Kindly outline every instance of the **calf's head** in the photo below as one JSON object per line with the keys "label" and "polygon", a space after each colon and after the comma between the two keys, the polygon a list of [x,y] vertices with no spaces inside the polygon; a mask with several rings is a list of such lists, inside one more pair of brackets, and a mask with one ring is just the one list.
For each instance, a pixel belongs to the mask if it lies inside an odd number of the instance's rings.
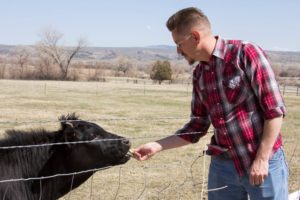
{"label": "calf's head", "polygon": [[[97,169],[126,163],[130,158],[129,150],[131,145],[128,139],[108,132],[96,124],[78,119],[78,117],[74,114],[60,117],[61,124],[61,128],[55,135],[55,142],[57,143],[66,142],[67,144],[55,146],[51,148],[52,155],[39,172],[39,177],[46,176],[50,176],[55,174],[79,172],[81,171]],[[64,177],[59,177],[42,180],[43,182],[35,181],[32,186],[32,192],[38,195],[42,194],[43,199],[57,199],[70,191],[70,184],[72,189],[77,187],[91,176],[94,172],[88,171],[90,172],[84,173],[76,174],[73,181],[72,176]]]}
{"label": "calf's head", "polygon": [[70,143],[66,146],[70,149],[68,157],[71,160],[73,165],[76,165],[76,168],[86,168],[87,166],[91,169],[92,168],[96,168],[115,165],[126,163],[130,158],[129,150],[131,145],[129,140],[125,138],[109,132],[105,130],[98,125],[97,124],[81,120],[79,120],[74,114],[66,116],[62,116],[60,119],[62,128],[61,131],[63,135],[65,141]]}

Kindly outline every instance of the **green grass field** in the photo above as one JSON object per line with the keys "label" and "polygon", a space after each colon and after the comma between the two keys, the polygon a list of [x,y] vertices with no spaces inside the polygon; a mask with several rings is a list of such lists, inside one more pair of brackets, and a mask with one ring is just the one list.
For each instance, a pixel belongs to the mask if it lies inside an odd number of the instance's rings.
{"label": "green grass field", "polygon": [[[60,115],[75,112],[83,119],[95,122],[107,130],[130,138],[134,147],[146,142],[158,139],[174,133],[177,129],[182,127],[189,120],[191,93],[191,85],[165,85],[139,84],[115,82],[68,82],[46,81],[24,81],[0,80],[0,96],[1,100],[0,107],[0,131],[3,136],[6,129],[23,129],[45,128],[49,130],[56,130],[59,125],[57,120]],[[97,172],[93,177],[80,187],[67,195],[64,199],[135,199],[206,199],[207,168],[209,164],[210,157],[199,157],[209,141],[210,136],[208,133],[199,143],[180,148],[162,152],[148,161],[140,162],[133,159],[124,165]],[[290,169],[290,192],[300,188],[300,168],[298,164],[300,160],[299,129],[300,121],[300,96],[289,94],[285,99],[288,110],[283,126],[284,145]]]}

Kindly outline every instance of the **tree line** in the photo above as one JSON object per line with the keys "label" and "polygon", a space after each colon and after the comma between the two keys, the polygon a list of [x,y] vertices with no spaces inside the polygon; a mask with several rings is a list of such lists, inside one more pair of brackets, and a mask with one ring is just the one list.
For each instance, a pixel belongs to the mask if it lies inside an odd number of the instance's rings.
{"label": "tree line", "polygon": [[[27,79],[50,80],[81,80],[96,81],[103,80],[104,76],[143,78],[151,79],[160,84],[166,80],[172,81],[181,80],[190,81],[193,68],[184,63],[172,60],[159,60],[148,62],[140,62],[133,58],[125,56],[121,56],[116,59],[108,61],[89,59],[81,59],[80,55],[88,43],[83,39],[79,39],[74,47],[69,47],[62,44],[63,34],[55,30],[48,29],[40,34],[40,39],[35,46],[18,46],[10,51],[6,56],[0,56],[0,78],[5,79]],[[292,62],[282,59],[278,59],[278,55],[272,52],[270,54],[272,66],[276,75],[283,83],[291,77],[295,77],[290,83],[299,85],[300,80],[295,80],[295,78],[300,77],[299,63]]]}
{"label": "tree line", "polygon": [[165,80],[179,79],[180,75],[190,71],[185,67],[166,60],[160,60],[149,62],[138,63],[136,60],[126,56],[122,56],[112,62],[95,60],[80,60],[80,54],[87,44],[87,42],[83,39],[79,39],[77,43],[74,47],[70,47],[62,45],[63,34],[54,30],[45,30],[40,36],[40,41],[32,46],[18,46],[10,50],[8,55],[0,56],[0,78],[4,79],[59,80],[91,80],[95,81],[100,80],[106,76],[123,76],[141,78],[149,78],[160,84]]}

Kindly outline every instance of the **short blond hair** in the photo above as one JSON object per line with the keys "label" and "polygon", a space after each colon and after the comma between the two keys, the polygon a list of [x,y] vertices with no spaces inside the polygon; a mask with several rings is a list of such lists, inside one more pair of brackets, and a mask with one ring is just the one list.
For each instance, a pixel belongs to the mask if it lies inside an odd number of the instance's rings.
{"label": "short blond hair", "polygon": [[205,29],[210,30],[211,26],[209,21],[207,17],[200,9],[194,7],[190,7],[178,11],[174,14],[167,20],[166,25],[169,31],[176,31],[179,33],[183,33],[187,31],[189,31],[190,28],[194,27],[198,27],[201,29]]}

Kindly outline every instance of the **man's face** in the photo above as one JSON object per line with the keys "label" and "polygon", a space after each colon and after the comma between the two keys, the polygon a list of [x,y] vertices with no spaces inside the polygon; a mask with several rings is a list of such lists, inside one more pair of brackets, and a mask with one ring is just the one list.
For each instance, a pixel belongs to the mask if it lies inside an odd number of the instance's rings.
{"label": "man's face", "polygon": [[193,36],[190,32],[190,34],[184,35],[180,34],[175,31],[173,31],[172,34],[172,36],[177,48],[177,53],[181,55],[187,60],[190,65],[192,65],[196,62],[195,61],[192,57],[191,40]]}

